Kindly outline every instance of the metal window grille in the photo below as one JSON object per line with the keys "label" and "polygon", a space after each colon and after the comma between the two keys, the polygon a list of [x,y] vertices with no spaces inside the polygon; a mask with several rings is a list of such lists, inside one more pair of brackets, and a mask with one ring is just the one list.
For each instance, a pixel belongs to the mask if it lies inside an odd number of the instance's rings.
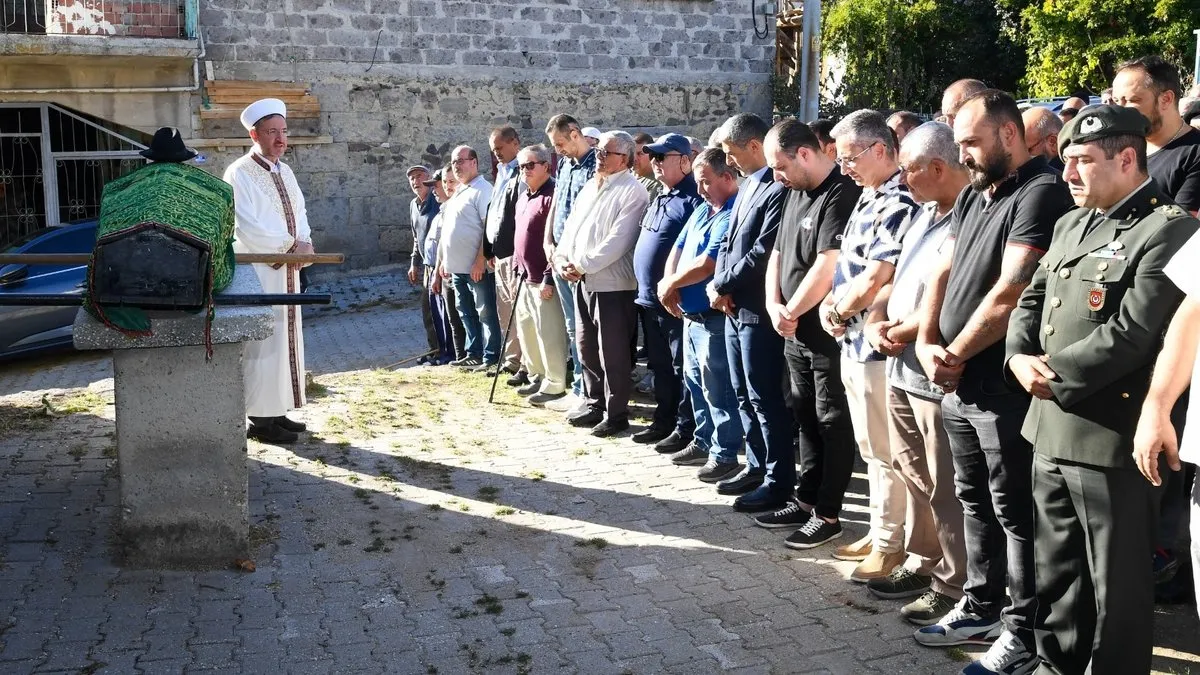
{"label": "metal window grille", "polygon": [[47,0],[0,0],[0,33],[13,33],[42,34],[46,33],[46,6]]}
{"label": "metal window grille", "polygon": [[142,141],[131,138],[120,130],[107,127],[100,121],[51,104],[0,104],[0,192],[0,250],[42,228],[98,217],[103,187],[112,180],[127,174],[144,165],[145,161],[137,152],[146,147]]}

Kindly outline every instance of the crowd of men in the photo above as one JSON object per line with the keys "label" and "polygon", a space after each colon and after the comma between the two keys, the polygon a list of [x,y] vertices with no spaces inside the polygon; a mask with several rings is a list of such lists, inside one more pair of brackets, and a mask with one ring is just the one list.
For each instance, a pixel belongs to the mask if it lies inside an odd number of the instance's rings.
{"label": "crowd of men", "polygon": [[[1011,96],[972,79],[951,84],[935,121],[862,109],[837,120],[767,122],[745,112],[729,119],[704,143],[678,134],[597,133],[566,113],[553,116],[545,128],[546,143],[525,144],[512,127],[495,128],[488,142],[497,167],[492,182],[477,150],[459,145],[445,168],[410,168],[414,245],[409,281],[424,284],[430,362],[499,374],[533,405],[563,412],[567,423],[602,437],[627,431],[639,335],[653,383],[654,419],[631,436],[688,467],[762,527],[787,530],[786,547],[812,549],[842,537],[841,513],[857,452],[868,468],[869,533],[829,553],[858,563],[850,578],[878,597],[910,600],[900,610],[922,645],[991,644],[963,673],[1142,673],[1150,671],[1154,583],[1187,569],[1185,527],[1193,467],[1181,465],[1178,439],[1200,331],[1200,222],[1200,134],[1176,69],[1156,56],[1124,63],[1100,106],[1069,100],[1060,115],[1038,106],[1021,111]],[[1191,492],[1193,558],[1200,525],[1200,487]],[[1185,439],[1182,458],[1200,462],[1200,441]]]}

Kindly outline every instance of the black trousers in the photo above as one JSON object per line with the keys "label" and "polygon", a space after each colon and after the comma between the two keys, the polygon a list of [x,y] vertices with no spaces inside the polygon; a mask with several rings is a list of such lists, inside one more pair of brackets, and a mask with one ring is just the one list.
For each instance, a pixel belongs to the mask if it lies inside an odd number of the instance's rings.
{"label": "black trousers", "polygon": [[1154,503],[1150,483],[1135,469],[1101,467],[1036,456],[1033,462],[1033,489],[1035,510],[1036,644],[1042,663],[1037,673],[1064,675],[1121,675],[1150,672],[1153,641],[1154,590],[1150,558],[1154,536]]}
{"label": "black trousers", "polygon": [[846,394],[840,372],[840,352],[835,344],[832,353],[815,352],[799,341],[789,338],[784,340],[784,352],[789,378],[792,408],[799,430],[799,471],[795,497],[806,504],[814,505],[817,515],[827,518],[838,518],[851,477],[857,450]]}
{"label": "black trousers", "polygon": [[683,322],[660,308],[649,308],[641,307],[648,364],[654,375],[654,391],[656,406],[653,418],[653,426],[676,431],[688,438],[694,433],[695,423],[690,398],[683,382]]}
{"label": "black trousers", "polygon": [[629,347],[629,335],[636,328],[635,291],[590,292],[584,282],[575,285],[576,345],[583,369],[583,387],[586,403],[592,409],[604,411],[609,421],[628,420],[628,404],[632,388],[630,377],[632,362]]}

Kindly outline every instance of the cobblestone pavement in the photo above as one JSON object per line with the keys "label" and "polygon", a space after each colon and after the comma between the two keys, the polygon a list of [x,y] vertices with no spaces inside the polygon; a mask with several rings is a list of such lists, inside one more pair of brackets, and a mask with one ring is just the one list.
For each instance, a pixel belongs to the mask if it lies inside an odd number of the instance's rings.
{"label": "cobblestone pavement", "polygon": [[[625,438],[600,440],[562,424],[552,413],[527,407],[501,382],[494,405],[487,404],[488,380],[443,369],[355,370],[398,362],[424,350],[419,314],[401,301],[316,317],[306,325],[310,365],[319,373],[310,406],[300,414],[313,431],[296,447],[249,446],[251,514],[256,572],[127,570],[114,564],[110,540],[119,514],[110,379],[104,359],[86,355],[60,357],[0,374],[0,672],[165,673],[204,671],[258,673],[768,673],[957,673],[964,652],[921,649],[897,614],[899,603],[878,600],[845,579],[852,564],[830,560],[827,547],[798,555],[781,546],[782,534],[757,528],[686,470]],[[1190,612],[1178,611],[1170,620],[1192,623],[1163,665],[1178,673],[1194,666],[1196,628]],[[859,474],[851,488],[848,538],[864,532],[865,482]]]}

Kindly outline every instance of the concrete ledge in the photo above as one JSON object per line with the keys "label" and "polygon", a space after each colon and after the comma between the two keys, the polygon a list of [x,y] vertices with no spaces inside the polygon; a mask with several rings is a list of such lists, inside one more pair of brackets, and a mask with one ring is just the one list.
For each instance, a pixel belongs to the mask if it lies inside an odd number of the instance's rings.
{"label": "concrete ledge", "polygon": [[83,35],[41,35],[0,33],[0,55],[11,56],[105,56],[142,57],[154,59],[194,59],[200,54],[200,41],[196,39],[184,39]]}
{"label": "concrete ledge", "polygon": [[[110,350],[203,345],[205,341],[205,313],[167,312],[150,312],[152,335],[148,337],[130,338],[106,326],[81,309],[77,314],[73,327],[74,346],[80,350]],[[212,344],[238,343],[265,339],[273,334],[273,309],[266,306],[217,306],[211,329]],[[225,292],[232,294],[254,294],[264,292],[251,265],[238,265],[232,282]]]}

